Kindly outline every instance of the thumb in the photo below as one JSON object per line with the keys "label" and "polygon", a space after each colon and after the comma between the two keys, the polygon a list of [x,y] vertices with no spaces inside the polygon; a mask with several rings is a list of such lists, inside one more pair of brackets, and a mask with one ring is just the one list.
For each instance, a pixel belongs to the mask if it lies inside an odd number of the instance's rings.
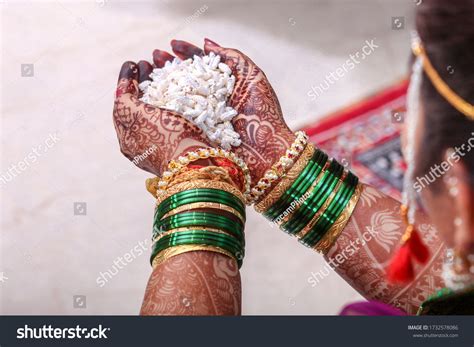
{"label": "thumb", "polygon": [[205,38],[204,43],[204,51],[207,56],[210,52],[221,55],[220,54],[219,52],[223,51],[222,47],[213,41],[207,38]]}
{"label": "thumb", "polygon": [[245,64],[256,66],[251,59],[237,49],[220,47],[221,46],[211,40],[206,38],[205,40],[204,49],[205,54],[207,55],[211,52],[221,57],[221,61],[228,65],[232,70],[234,74],[238,78],[240,74],[244,73],[244,68]]}
{"label": "thumb", "polygon": [[116,98],[124,94],[131,94],[137,96],[139,91],[138,86],[138,70],[137,66],[134,62],[128,61],[123,64],[119,74],[116,93]]}
{"label": "thumb", "polygon": [[221,62],[224,62],[228,65],[232,67],[234,64],[234,60],[240,58],[239,54],[241,53],[236,50],[222,47],[213,41],[207,38],[205,38],[204,49],[204,53],[207,55],[212,52],[217,55],[221,56]]}

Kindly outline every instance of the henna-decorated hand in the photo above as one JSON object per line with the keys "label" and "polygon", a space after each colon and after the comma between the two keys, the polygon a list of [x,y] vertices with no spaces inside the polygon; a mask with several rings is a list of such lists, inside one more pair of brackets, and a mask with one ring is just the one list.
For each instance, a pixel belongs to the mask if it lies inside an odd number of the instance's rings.
{"label": "henna-decorated hand", "polygon": [[235,130],[241,135],[242,145],[238,147],[233,147],[233,151],[247,163],[251,172],[253,185],[284,153],[293,142],[295,138],[294,134],[285,123],[277,96],[262,70],[249,58],[244,54],[237,50],[229,48],[223,48],[206,38],[203,50],[187,42],[175,40],[171,42],[172,49],[179,58],[186,59],[198,55],[208,54],[212,52],[221,56],[221,61],[227,63],[236,79],[234,90],[227,103],[240,113],[232,121]]}
{"label": "henna-decorated hand", "polygon": [[[153,68],[151,64],[145,61],[141,61],[137,64],[130,62],[124,63],[120,72],[114,105],[113,115],[114,123],[122,153],[139,167],[159,176],[165,170],[168,161],[198,147],[207,147],[212,146],[199,128],[179,115],[171,111],[161,109],[144,103],[139,100],[139,93],[138,84],[148,78]],[[172,60],[174,56],[161,52],[154,52],[154,63],[156,67],[162,67],[167,60]]]}

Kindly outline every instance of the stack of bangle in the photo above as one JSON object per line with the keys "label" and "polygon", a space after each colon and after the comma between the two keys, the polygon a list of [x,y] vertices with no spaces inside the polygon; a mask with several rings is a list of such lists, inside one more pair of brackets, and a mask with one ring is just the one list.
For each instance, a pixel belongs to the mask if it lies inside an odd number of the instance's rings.
{"label": "stack of bangle", "polygon": [[326,154],[309,143],[302,152],[298,159],[288,172],[278,183],[255,207],[258,212],[262,213],[266,218],[279,225],[281,229],[298,238],[301,243],[322,253],[326,253],[343,230],[355,207],[361,192],[361,187],[356,176],[352,172],[348,171],[334,159],[329,159]]}
{"label": "stack of bangle", "polygon": [[150,261],[154,267],[173,256],[187,252],[201,250],[214,252],[226,255],[236,260],[239,268],[242,264],[245,242],[244,231],[246,215],[245,210],[245,198],[241,191],[234,185],[229,177],[205,178],[204,172],[224,172],[217,167],[208,167],[196,170],[194,176],[192,171],[186,171],[186,179],[179,178],[180,173],[175,173],[175,179],[171,181],[165,192],[158,197],[154,218],[153,231],[153,247]]}
{"label": "stack of bangle", "polygon": [[249,200],[250,194],[250,172],[245,162],[234,153],[218,148],[200,148],[194,151],[191,151],[179,157],[175,160],[171,160],[168,164],[168,169],[163,174],[161,178],[157,177],[152,179],[148,179],[146,185],[148,190],[156,197],[166,194],[167,189],[177,174],[181,172],[191,163],[201,159],[217,158],[226,159],[234,164],[240,171],[244,179],[244,195],[248,201]]}

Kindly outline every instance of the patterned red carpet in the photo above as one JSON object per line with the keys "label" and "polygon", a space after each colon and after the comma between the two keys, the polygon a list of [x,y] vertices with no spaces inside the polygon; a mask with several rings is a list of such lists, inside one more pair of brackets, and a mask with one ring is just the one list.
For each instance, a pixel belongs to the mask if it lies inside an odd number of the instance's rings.
{"label": "patterned red carpet", "polygon": [[331,114],[316,124],[303,128],[310,137],[313,142],[344,165],[351,168],[360,178],[364,182],[375,186],[385,193],[399,200],[402,187],[403,175],[405,167],[400,148],[399,128],[404,119],[405,101],[408,81],[404,80],[356,104]]}

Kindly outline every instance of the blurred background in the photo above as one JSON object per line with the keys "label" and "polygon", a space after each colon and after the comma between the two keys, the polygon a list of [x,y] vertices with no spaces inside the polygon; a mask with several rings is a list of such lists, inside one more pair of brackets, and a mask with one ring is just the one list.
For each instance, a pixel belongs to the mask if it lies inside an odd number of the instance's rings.
{"label": "blurred background", "polygon": [[[141,2],[105,0],[77,1],[22,1],[0,0],[1,18],[1,129],[0,206],[1,216],[0,252],[0,314],[138,314],[150,270],[148,260],[154,200],[145,189],[144,180],[151,175],[138,169],[120,153],[111,118],[115,86],[121,64],[127,60],[150,59],[154,48],[168,49],[171,38],[184,39],[199,45],[208,37],[224,46],[235,47],[249,55],[265,72],[279,97],[286,119],[292,128],[297,129],[390,85],[406,75],[413,16],[417,0],[257,1],[151,1]],[[333,271],[315,287],[309,286],[308,277],[326,267],[323,258],[271,226],[249,207],[247,229],[247,252],[241,272],[243,289],[243,314],[337,314],[344,303],[362,298]],[[367,39],[379,46],[315,100],[308,92],[344,63],[351,54],[361,50]],[[113,264],[134,248],[143,250],[119,269]],[[104,286],[99,284],[98,279],[107,276]]]}

